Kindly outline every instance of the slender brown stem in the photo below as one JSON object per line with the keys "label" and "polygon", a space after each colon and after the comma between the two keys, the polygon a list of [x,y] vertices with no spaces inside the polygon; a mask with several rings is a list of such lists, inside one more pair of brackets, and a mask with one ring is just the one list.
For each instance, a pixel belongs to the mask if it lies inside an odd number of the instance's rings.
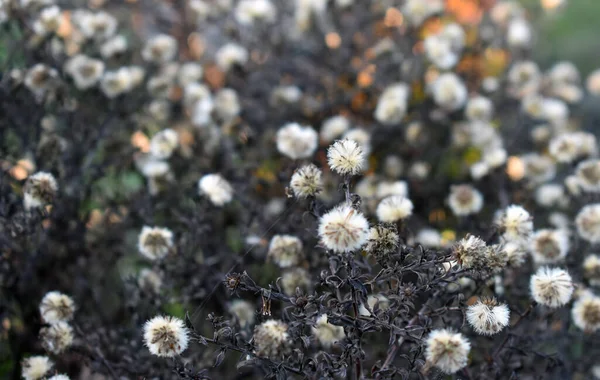
{"label": "slender brown stem", "polygon": [[492,356],[492,360],[495,360],[501,351],[507,343],[511,335],[513,329],[530,314],[533,309],[535,305],[535,302],[532,302],[528,307],[524,313],[520,315],[518,319],[513,323],[510,329],[512,331],[508,331],[505,336],[504,340],[502,342],[494,352]]}

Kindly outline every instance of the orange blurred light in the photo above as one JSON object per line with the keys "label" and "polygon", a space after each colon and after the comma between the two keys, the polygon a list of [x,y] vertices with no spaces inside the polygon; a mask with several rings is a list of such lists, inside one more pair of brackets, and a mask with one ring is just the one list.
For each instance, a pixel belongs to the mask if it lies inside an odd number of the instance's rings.
{"label": "orange blurred light", "polygon": [[549,10],[555,9],[556,8],[560,6],[564,3],[564,0],[540,0],[541,5],[544,9]]}
{"label": "orange blurred light", "polygon": [[385,26],[390,27],[400,27],[403,23],[403,16],[401,12],[396,8],[391,7],[387,9],[384,21]]}
{"label": "orange blurred light", "polygon": [[325,40],[327,46],[331,49],[338,49],[341,44],[341,38],[339,34],[334,32],[331,32],[326,35]]}
{"label": "orange blurred light", "polygon": [[477,24],[480,22],[483,15],[483,10],[479,0],[447,0],[446,7],[447,11],[455,16],[458,22],[464,24]]}
{"label": "orange blurred light", "polygon": [[520,158],[515,156],[510,156],[507,161],[506,172],[510,179],[514,181],[519,181],[524,177],[525,173],[525,167],[524,163]]}
{"label": "orange blurred light", "polygon": [[142,132],[141,131],[137,131],[132,134],[131,139],[131,144],[139,149],[143,152],[149,152],[150,148],[150,141],[148,137]]}

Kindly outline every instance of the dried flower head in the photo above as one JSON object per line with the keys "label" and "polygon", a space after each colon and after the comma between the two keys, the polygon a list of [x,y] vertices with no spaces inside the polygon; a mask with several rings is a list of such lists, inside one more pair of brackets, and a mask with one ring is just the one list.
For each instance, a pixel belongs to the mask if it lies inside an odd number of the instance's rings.
{"label": "dried flower head", "polygon": [[53,202],[54,199],[58,190],[58,185],[53,175],[46,172],[38,172],[28,178],[24,186],[24,207],[27,209],[40,207]]}
{"label": "dried flower head", "polygon": [[291,177],[290,187],[296,197],[301,198],[313,197],[321,192],[323,188],[322,171],[313,164],[308,164],[297,169]]}
{"label": "dried flower head", "polygon": [[254,345],[256,355],[260,357],[274,358],[278,358],[290,352],[291,340],[288,331],[288,325],[281,321],[270,319],[255,327],[254,332]]}
{"label": "dried flower head", "polygon": [[297,123],[288,123],[278,130],[276,137],[276,143],[278,151],[282,154],[292,159],[297,159],[308,158],[312,156],[317,148],[318,144],[318,136],[316,131],[310,126],[302,126]]}
{"label": "dried flower head", "polygon": [[178,145],[179,141],[178,134],[172,129],[168,128],[159,132],[153,136],[150,142],[150,153],[155,157],[159,159],[165,159],[170,157],[175,149]]}
{"label": "dried flower head", "polygon": [[495,298],[480,298],[477,302],[471,305],[467,308],[466,317],[469,323],[478,334],[483,335],[492,335],[496,334],[509,324],[510,316],[510,310],[506,304],[499,304]]}
{"label": "dried flower head", "polygon": [[299,288],[300,290],[307,291],[311,285],[309,272],[303,268],[299,267],[287,269],[282,275],[281,280],[281,285],[285,294],[289,296],[292,296],[296,294],[296,289]]}
{"label": "dried flower head", "polygon": [[40,330],[40,336],[43,348],[47,351],[54,354],[59,354],[66,350],[73,342],[73,330],[69,324],[63,321],[58,321]]}
{"label": "dried flower head", "polygon": [[348,252],[359,249],[366,243],[369,235],[369,225],[367,220],[361,212],[356,210],[347,204],[341,204],[323,215],[320,220],[318,230],[319,237],[326,248],[332,250],[337,253]]}
{"label": "dried flower head", "polygon": [[173,60],[176,56],[178,47],[177,40],[171,36],[166,34],[159,34],[147,41],[141,53],[143,60],[156,63],[165,63]]}
{"label": "dried flower head", "polygon": [[81,90],[85,90],[91,88],[99,82],[104,72],[105,65],[102,61],[90,58],[81,54],[75,56],[67,61],[65,65],[65,72],[73,78],[76,87]]}
{"label": "dried flower head", "polygon": [[228,312],[233,315],[239,324],[242,328],[253,325],[255,321],[256,314],[254,305],[247,301],[239,299],[237,299],[228,304]]}
{"label": "dried flower head", "polygon": [[474,268],[483,267],[487,261],[486,257],[488,254],[488,248],[485,242],[479,237],[472,235],[468,235],[467,237],[462,239],[455,244],[453,248],[453,252],[456,258],[461,265],[466,268]]}
{"label": "dried flower head", "polygon": [[75,309],[75,304],[72,298],[66,295],[56,291],[49,292],[43,297],[39,307],[42,319],[45,323],[52,324],[61,321],[68,321],[72,319]]}
{"label": "dried flower head", "polygon": [[219,174],[206,174],[199,180],[198,185],[200,195],[207,196],[215,206],[222,206],[230,202],[233,198],[233,186]]}
{"label": "dried flower head", "polygon": [[267,257],[282,268],[287,268],[295,266],[299,264],[303,258],[303,248],[302,241],[295,236],[289,235],[275,235],[271,240],[268,251]]}
{"label": "dried flower head", "polygon": [[451,187],[448,199],[448,204],[453,213],[458,216],[464,216],[477,213],[483,208],[483,197],[481,193],[470,185],[456,185]]}
{"label": "dried flower head", "polygon": [[152,260],[162,259],[170,252],[173,247],[173,234],[169,229],[165,228],[144,226],[138,238],[138,251],[144,256]]}
{"label": "dried flower head", "polygon": [[220,69],[226,72],[235,66],[242,66],[248,61],[249,55],[247,49],[242,46],[238,44],[232,43],[228,43],[220,48],[216,53],[215,60]]}
{"label": "dried flower head", "polygon": [[364,152],[357,142],[347,139],[339,140],[333,143],[328,149],[327,154],[329,167],[334,171],[342,175],[355,175],[360,173],[366,164],[366,158]]}
{"label": "dried flower head", "polygon": [[387,255],[394,252],[398,248],[399,242],[399,237],[396,225],[392,224],[379,224],[370,228],[368,240],[365,249],[367,252],[377,257]]}
{"label": "dried flower head", "polygon": [[398,195],[393,195],[383,199],[378,205],[376,211],[377,217],[381,222],[390,223],[406,219],[412,214],[413,208],[413,204],[411,200],[405,197]]}
{"label": "dried flower head", "polygon": [[149,292],[153,294],[159,294],[162,286],[162,279],[161,274],[151,269],[142,268],[139,273],[137,279],[138,286],[143,290]]}
{"label": "dried flower head", "polygon": [[464,106],[468,95],[467,90],[462,80],[454,73],[442,73],[432,85],[432,93],[435,103],[442,108],[448,111],[455,111]]}
{"label": "dried flower head", "polygon": [[584,277],[589,281],[590,285],[595,286],[600,286],[600,256],[596,254],[591,254],[586,257],[583,263]]}
{"label": "dried flower head", "polygon": [[327,143],[331,143],[337,138],[344,134],[350,127],[350,121],[346,117],[337,115],[339,116],[334,116],[325,120],[322,125],[320,131],[320,136],[321,140]]}
{"label": "dried flower head", "polygon": [[33,25],[33,29],[35,33],[41,36],[56,32],[59,28],[62,20],[62,16],[60,8],[54,5],[53,6],[47,7],[42,10]]}
{"label": "dried flower head", "polygon": [[425,355],[428,366],[434,366],[444,373],[451,374],[456,372],[463,368],[467,365],[469,352],[471,347],[470,343],[462,334],[446,329],[438,329],[431,332],[426,340],[426,350]]}
{"label": "dried flower head", "polygon": [[533,236],[531,242],[531,251],[534,261],[539,264],[555,263],[563,259],[567,255],[569,248],[569,240],[566,231],[562,230],[543,229],[537,231]]}
{"label": "dried flower head", "polygon": [[600,242],[600,203],[585,206],[580,210],[575,219],[575,222],[579,236],[584,239],[594,244]]}
{"label": "dried flower head", "polygon": [[564,270],[557,268],[541,267],[531,278],[530,285],[530,289],[533,299],[537,302],[543,305],[554,308],[562,306],[569,302],[574,290],[574,286],[570,275]]}
{"label": "dried flower head", "polygon": [[523,207],[516,205],[510,205],[504,210],[502,212],[499,219],[498,224],[503,234],[503,238],[507,241],[527,241],[533,231],[533,224],[531,215]]}
{"label": "dried flower head", "polygon": [[403,83],[396,83],[387,87],[381,95],[378,101],[374,114],[376,120],[385,125],[390,125],[399,124],[405,116],[408,105],[408,99],[410,92],[408,86]]}
{"label": "dried flower head", "polygon": [[479,95],[469,99],[466,106],[465,111],[465,115],[469,120],[474,121],[489,121],[493,114],[494,110],[492,101],[489,98]]}
{"label": "dried flower head", "polygon": [[527,254],[527,250],[525,246],[516,242],[508,242],[502,245],[502,249],[507,259],[507,264],[513,267],[517,267],[521,266],[524,262]]}
{"label": "dried flower head", "polygon": [[24,380],[37,380],[43,378],[52,368],[54,364],[47,356],[33,356],[23,359],[21,364],[22,372],[22,376]]}
{"label": "dried flower head", "polygon": [[575,174],[577,181],[578,186],[582,189],[587,192],[591,192],[596,193],[600,192],[600,160],[596,159],[589,159],[579,163],[576,169]]}
{"label": "dried flower head", "polygon": [[315,324],[312,328],[312,332],[315,337],[323,347],[328,348],[345,338],[345,333],[343,327],[334,325],[328,322],[327,314],[322,314],[316,319]]}
{"label": "dried flower head", "polygon": [[38,63],[28,70],[24,79],[24,84],[38,99],[43,97],[46,93],[54,87],[58,79],[58,73],[55,69],[40,63]]}
{"label": "dried flower head", "polygon": [[181,319],[169,316],[156,316],[145,323],[143,328],[145,332],[143,336],[145,345],[147,346],[151,354],[161,357],[173,357],[182,353],[188,347],[189,339],[189,333],[184,323]]}
{"label": "dried flower head", "polygon": [[600,329],[600,297],[592,295],[582,297],[573,304],[572,313],[573,323],[579,328],[589,333],[592,333]]}

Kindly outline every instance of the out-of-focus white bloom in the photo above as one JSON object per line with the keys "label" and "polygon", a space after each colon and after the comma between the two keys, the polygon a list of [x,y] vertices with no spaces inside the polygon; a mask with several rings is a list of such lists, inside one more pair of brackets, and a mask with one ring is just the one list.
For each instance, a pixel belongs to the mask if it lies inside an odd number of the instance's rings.
{"label": "out-of-focus white bloom", "polygon": [[270,319],[255,327],[254,332],[254,342],[255,354],[260,357],[277,358],[288,353],[290,350],[291,342],[288,330],[288,325],[280,321]]}
{"label": "out-of-focus white bloom", "polygon": [[214,109],[218,117],[222,120],[228,122],[232,120],[240,114],[241,108],[239,101],[238,96],[236,91],[230,88],[221,88],[217,93],[214,98]]}
{"label": "out-of-focus white bloom", "polygon": [[441,35],[431,35],[424,40],[424,47],[425,53],[429,61],[434,64],[438,68],[444,70],[449,69],[456,65],[459,59],[459,55],[452,49],[451,41]]}
{"label": "out-of-focus white bloom", "polygon": [[582,266],[583,266],[584,276],[589,282],[593,286],[600,286],[600,255],[596,254],[589,254],[585,259]]}
{"label": "out-of-focus white bloom", "polygon": [[58,374],[51,377],[47,378],[47,380],[70,380],[70,378],[66,375],[62,374]]}
{"label": "out-of-focus white bloom", "polygon": [[[382,295],[369,295],[367,298],[367,304],[370,310],[373,310],[377,304],[378,310],[385,310],[389,308],[389,299]],[[370,316],[371,314],[364,304],[361,304],[359,310],[359,314],[363,316]]]}
{"label": "out-of-focus white bloom", "polygon": [[377,184],[375,196],[379,199],[385,198],[389,196],[396,195],[404,197],[408,197],[408,184],[404,181],[401,180],[397,181],[382,181]]}
{"label": "out-of-focus white bloom", "polygon": [[495,92],[500,86],[498,78],[490,76],[486,77],[482,80],[482,82],[481,87],[483,91],[489,94]]}
{"label": "out-of-focus white bloom", "polygon": [[169,316],[157,316],[147,321],[144,325],[144,342],[151,354],[161,357],[173,357],[178,355],[185,351],[189,343],[189,333],[184,323],[181,319]]}
{"label": "out-of-focus white bloom", "polygon": [[108,59],[116,55],[124,53],[128,47],[127,39],[122,35],[116,35],[105,42],[100,46],[99,50],[101,55],[104,59]]}
{"label": "out-of-focus white bloom", "polygon": [[393,195],[383,199],[377,207],[376,213],[379,220],[387,223],[396,222],[408,218],[411,214],[412,216],[413,204],[408,198],[398,195]]}
{"label": "out-of-focus white bloom", "polygon": [[154,135],[150,141],[150,153],[155,157],[159,159],[165,159],[170,157],[177,146],[179,141],[177,132],[169,128],[161,131]]}
{"label": "out-of-focus white bloom", "polygon": [[238,22],[243,25],[252,25],[258,22],[263,22],[272,23],[275,21],[277,14],[276,8],[270,0],[240,0],[234,12],[235,17]]}
{"label": "out-of-focus white bloom", "polygon": [[172,76],[162,73],[157,75],[150,77],[147,83],[146,87],[149,94],[154,98],[164,99],[168,99],[175,86],[175,83]]}
{"label": "out-of-focus white bloom", "polygon": [[448,204],[453,213],[457,216],[464,216],[477,213],[480,211],[483,206],[483,197],[481,193],[470,185],[456,185],[451,187],[448,199]]}
{"label": "out-of-focus white bloom", "polygon": [[192,20],[195,24],[199,24],[207,20],[208,17],[215,12],[212,5],[208,3],[204,0],[188,0],[188,7],[192,15]]}
{"label": "out-of-focus white bloom", "polygon": [[139,273],[137,279],[137,283],[140,288],[146,291],[150,292],[154,294],[159,294],[162,286],[162,278],[159,273],[147,268],[143,268]]}
{"label": "out-of-focus white bloom", "polygon": [[565,194],[563,186],[559,184],[543,184],[536,190],[535,195],[535,199],[538,204],[544,207],[551,207],[564,204],[566,194]]}
{"label": "out-of-focus white bloom", "polygon": [[249,302],[241,299],[236,299],[231,302],[228,306],[228,312],[232,314],[236,319],[242,328],[254,324],[255,320],[255,309],[253,305]]}
{"label": "out-of-focus white bloom", "polygon": [[467,103],[465,111],[465,116],[470,120],[489,121],[493,115],[494,109],[493,104],[489,98],[480,95],[470,98]]}
{"label": "out-of-focus white bloom", "polygon": [[431,228],[424,228],[419,231],[415,237],[415,242],[420,244],[427,248],[437,248],[442,246],[442,236],[438,230]]}
{"label": "out-of-focus white bloom", "polygon": [[444,38],[449,41],[452,48],[455,52],[460,52],[463,48],[465,44],[466,35],[461,25],[455,22],[444,25],[441,31],[440,35]]}
{"label": "out-of-focus white bloom", "polygon": [[470,343],[462,334],[446,329],[440,329],[431,331],[426,340],[426,350],[425,355],[428,366],[434,366],[444,373],[451,374],[456,372],[465,367],[468,362],[468,356],[471,347]]}
{"label": "out-of-focus white bloom", "polygon": [[475,180],[478,180],[484,177],[488,174],[489,174],[490,168],[490,167],[487,163],[483,161],[481,161],[474,163],[470,168],[470,173],[471,177]]}
{"label": "out-of-focus white bloom", "polygon": [[174,245],[173,242],[173,234],[169,229],[165,228],[144,226],[138,238],[138,251],[144,256],[152,260],[155,260],[163,258],[170,252]]}
{"label": "out-of-focus white bloom", "polygon": [[291,296],[295,296],[297,288],[307,291],[310,286],[310,276],[307,270],[303,268],[299,267],[295,267],[285,271],[284,272],[281,278],[281,285],[283,290],[286,295]]}
{"label": "out-of-focus white bloom", "polygon": [[562,306],[569,302],[574,291],[574,287],[571,276],[564,270],[557,268],[542,267],[531,277],[530,284],[530,289],[533,299],[537,302],[543,305],[554,308]]}
{"label": "out-of-focus white bloom", "polygon": [[327,150],[328,164],[330,169],[342,175],[355,175],[360,173],[366,164],[366,156],[360,145],[355,141],[347,139],[335,141]]}
{"label": "out-of-focus white bloom", "polygon": [[297,123],[288,123],[279,129],[276,136],[276,143],[278,151],[282,154],[292,159],[297,159],[308,158],[312,156],[317,148],[318,144],[318,136],[315,130],[309,126],[302,126]]}
{"label": "out-of-focus white bloom", "polygon": [[157,63],[164,63],[172,61],[176,56],[178,47],[177,40],[171,36],[166,34],[159,34],[149,39],[144,46],[141,53],[142,57],[145,61]]}
{"label": "out-of-focus white bloom", "polygon": [[551,125],[558,127],[562,127],[567,123],[569,115],[569,111],[568,107],[564,101],[558,99],[546,98],[542,102],[543,116]]}
{"label": "out-of-focus white bloom", "polygon": [[380,96],[374,114],[375,119],[381,123],[387,125],[392,125],[400,123],[406,114],[408,98],[410,92],[408,86],[403,83],[396,83],[387,87]]}
{"label": "out-of-focus white bloom", "polygon": [[116,33],[118,23],[115,17],[106,12],[102,11],[94,13],[86,10],[84,11],[79,10],[73,13],[72,18],[74,23],[86,38],[92,38],[98,40],[106,40],[111,37]]}
{"label": "out-of-focus white bloom", "polygon": [[431,170],[431,164],[427,162],[423,161],[415,161],[411,166],[408,173],[409,177],[413,178],[417,180],[422,180],[426,179],[429,175]]}
{"label": "out-of-focus white bloom", "polygon": [[171,114],[171,104],[168,100],[162,99],[158,99],[151,101],[147,108],[149,116],[157,121],[162,122],[166,122],[170,118]]}
{"label": "out-of-focus white bloom", "polygon": [[39,63],[28,70],[25,76],[24,81],[25,86],[38,98],[42,97],[54,86],[58,79],[58,72],[54,69],[43,64]]}
{"label": "out-of-focus white bloom", "polygon": [[136,166],[145,177],[150,178],[162,177],[166,175],[170,172],[170,167],[168,162],[158,159],[152,155],[146,154],[148,155],[140,155],[136,157]]}
{"label": "out-of-focus white bloom", "polygon": [[233,198],[233,186],[219,174],[206,174],[199,180],[198,185],[200,195],[207,196],[215,206],[222,206],[230,202]]}
{"label": "out-of-focus white bloom", "polygon": [[271,240],[268,251],[267,257],[280,267],[285,268],[296,266],[300,263],[303,258],[303,247],[302,242],[298,237],[290,235],[275,235]]}
{"label": "out-of-focus white bloom", "polygon": [[104,94],[109,98],[113,98],[117,96],[130,91],[134,87],[132,81],[131,71],[126,67],[122,67],[114,71],[109,71],[105,72],[100,82],[100,87]]}
{"label": "out-of-focus white bloom", "polygon": [[384,165],[384,172],[387,177],[392,178],[397,178],[401,176],[403,172],[404,168],[404,163],[400,157],[396,155],[389,155],[385,158]]}
{"label": "out-of-focus white bloom", "polygon": [[586,87],[589,93],[593,95],[600,95],[600,69],[596,69],[598,70],[595,70],[589,74],[586,80]]}
{"label": "out-of-focus white bloom", "polygon": [[297,169],[292,176],[290,183],[290,186],[295,196],[299,198],[305,198],[319,194],[323,190],[322,171],[313,164],[309,164]]}
{"label": "out-of-focus white bloom", "polygon": [[521,156],[521,159],[524,165],[524,177],[535,184],[543,183],[552,180],[556,175],[556,166],[553,160],[547,156],[543,156],[535,153],[531,153]]}
{"label": "out-of-focus white bloom", "polygon": [[362,213],[356,210],[347,204],[341,204],[323,215],[320,220],[318,230],[319,237],[326,248],[338,253],[356,250],[363,246],[367,241],[369,234],[369,223]]}
{"label": "out-of-focus white bloom", "polygon": [[41,317],[44,322],[50,324],[62,321],[68,321],[72,319],[75,309],[75,304],[72,298],[57,291],[53,291],[46,293],[41,302],[39,308]]}
{"label": "out-of-focus white bloom", "polygon": [[337,326],[332,324],[328,322],[327,314],[323,314],[319,316],[315,322],[315,324],[312,328],[312,332],[322,346],[326,348],[330,348],[334,344],[344,339],[345,335],[344,328],[341,326]]}
{"label": "out-of-focus white bloom", "polygon": [[587,192],[591,192],[596,193],[600,192],[600,160],[596,159],[589,159],[579,163],[576,169],[575,174],[577,181],[578,186],[582,189]]}
{"label": "out-of-focus white bloom", "polygon": [[212,95],[209,88],[205,85],[198,83],[188,83],[184,88],[183,100],[185,107],[192,108],[198,102],[208,99],[210,99],[211,104],[213,103],[212,99]]}
{"label": "out-of-focus white bloom", "polygon": [[371,151],[371,147],[370,143],[371,137],[370,133],[365,130],[361,128],[353,128],[345,133],[342,139],[350,140],[354,141],[358,143],[365,155],[369,155]]}
{"label": "out-of-focus white bloom", "polygon": [[203,68],[201,64],[194,62],[186,62],[180,66],[177,76],[178,83],[185,88],[189,84],[199,81],[203,75]]}
{"label": "out-of-focus white bloom", "polygon": [[23,359],[21,364],[22,370],[22,376],[24,380],[37,380],[43,378],[52,368],[54,364],[47,356],[33,356]]}
{"label": "out-of-focus white bloom", "polygon": [[428,18],[443,11],[444,5],[441,0],[407,0],[402,8],[402,13],[410,25],[414,27],[418,27]]}
{"label": "out-of-focus white bloom", "polygon": [[491,148],[483,152],[482,159],[489,167],[494,169],[499,167],[505,164],[508,156],[506,150],[503,148]]}
{"label": "out-of-focus white bloom", "polygon": [[517,242],[508,242],[502,245],[502,252],[506,255],[507,259],[507,263],[513,267],[520,267],[524,262],[526,257],[527,251],[524,245]]}
{"label": "out-of-focus white bloom", "polygon": [[572,313],[573,323],[579,328],[588,333],[592,333],[600,329],[600,297],[593,295],[583,296],[573,304]]}
{"label": "out-of-focus white bloom", "polygon": [[432,89],[433,98],[436,104],[442,108],[449,111],[454,111],[463,107],[467,99],[467,90],[462,80],[454,73],[443,73],[433,82]]}
{"label": "out-of-focus white bloom", "polygon": [[500,304],[493,298],[481,298],[475,303],[471,305],[467,308],[466,315],[467,320],[476,332],[481,335],[492,335],[496,334],[509,324],[510,316],[510,310],[506,304]]}
{"label": "out-of-focus white bloom", "polygon": [[516,18],[509,23],[507,33],[507,42],[510,48],[527,48],[531,45],[532,39],[532,33],[530,24],[526,20],[522,18]]}
{"label": "out-of-focus white bloom", "polygon": [[59,7],[55,6],[50,6],[42,10],[33,25],[33,29],[36,34],[43,36],[47,34],[56,32],[61,25],[62,17],[61,11]]}
{"label": "out-of-focus white bloom", "polygon": [[58,190],[58,185],[55,178],[51,173],[45,172],[38,172],[29,177],[25,183],[23,192],[24,198],[24,205],[25,209],[36,208],[51,203],[54,199]]}
{"label": "out-of-focus white bloom", "polygon": [[276,107],[282,105],[289,105],[294,104],[300,101],[302,97],[302,91],[296,86],[286,85],[288,86],[278,86],[274,88],[271,94],[270,100],[270,104]]}
{"label": "out-of-focus white bloom", "polygon": [[103,75],[105,66],[103,62],[99,60],[90,58],[84,55],[77,55],[67,61],[65,65],[65,72],[72,77],[77,88],[83,90],[93,87],[100,79]]}
{"label": "out-of-focus white bloom", "polygon": [[503,232],[503,237],[508,241],[523,241],[528,240],[533,230],[533,224],[531,215],[523,207],[516,205],[510,205],[502,213],[499,219],[498,223]]}
{"label": "out-of-focus white bloom", "polygon": [[564,133],[554,138],[550,141],[549,150],[550,153],[558,162],[567,163],[573,162],[581,153],[581,144],[582,142],[578,135],[571,133]]}
{"label": "out-of-focus white bloom", "polygon": [[534,234],[531,241],[531,251],[534,261],[539,264],[555,263],[563,259],[567,255],[569,248],[569,241],[567,233],[563,230],[541,229]]}
{"label": "out-of-focus white bloom", "polygon": [[236,65],[242,66],[248,61],[249,55],[247,49],[240,45],[235,43],[228,43],[220,48],[216,53],[215,60],[220,69],[226,72]]}
{"label": "out-of-focus white bloom", "polygon": [[575,219],[575,222],[579,236],[593,244],[600,242],[600,203],[585,206],[580,210]]}
{"label": "out-of-focus white bloom", "polygon": [[72,345],[74,337],[73,336],[73,329],[69,324],[63,321],[58,321],[47,327],[42,328],[40,331],[40,339],[41,339],[43,348],[47,351],[54,354],[59,354],[65,351],[68,347]]}
{"label": "out-of-focus white bloom", "polygon": [[522,98],[525,96],[533,94],[537,92],[540,86],[541,78],[541,73],[537,64],[532,61],[521,61],[513,64],[508,72],[507,77],[509,85],[509,93],[516,98]]}
{"label": "out-of-focus white bloom", "polygon": [[323,142],[330,143],[339,137],[349,129],[350,125],[350,121],[346,117],[342,116],[334,116],[325,120],[321,127],[320,133],[320,137]]}
{"label": "out-of-focus white bloom", "polygon": [[581,80],[579,72],[576,66],[572,62],[566,61],[561,61],[554,64],[548,71],[547,76],[552,86],[559,86],[571,84],[574,85],[579,84]]}

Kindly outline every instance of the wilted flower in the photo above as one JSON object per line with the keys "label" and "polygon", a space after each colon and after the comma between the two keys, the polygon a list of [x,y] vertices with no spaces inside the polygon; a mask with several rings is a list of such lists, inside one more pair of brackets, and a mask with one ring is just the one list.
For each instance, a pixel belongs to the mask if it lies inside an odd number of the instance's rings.
{"label": "wilted flower", "polygon": [[66,350],[73,343],[73,329],[65,321],[58,321],[47,327],[42,328],[40,331],[40,337],[42,341],[42,345],[45,350],[54,354],[59,354]]}
{"label": "wilted flower", "polygon": [[255,327],[254,332],[254,345],[256,355],[260,357],[275,358],[281,357],[290,351],[291,341],[288,332],[288,325],[279,320],[268,320]]}
{"label": "wilted flower", "polygon": [[360,146],[355,141],[347,139],[342,140],[338,140],[328,148],[327,154],[329,167],[334,171],[342,175],[355,175],[361,172],[366,163],[366,159],[365,154]]}
{"label": "wilted flower", "polygon": [[255,309],[254,305],[247,301],[239,299],[237,299],[228,304],[228,312],[234,316],[242,328],[254,324],[256,315],[255,314]]}
{"label": "wilted flower", "polygon": [[377,256],[386,255],[392,253],[398,248],[399,242],[399,237],[396,226],[392,224],[379,224],[370,228],[367,244],[365,250],[371,254]]}
{"label": "wilted flower", "polygon": [[171,129],[164,129],[153,136],[150,142],[150,152],[155,158],[162,159],[169,158],[178,144],[178,137],[177,132]]}
{"label": "wilted flower", "polygon": [[22,376],[24,380],[37,380],[43,378],[52,368],[54,364],[47,356],[33,356],[23,359],[21,364],[22,370]]}
{"label": "wilted flower", "polygon": [[303,257],[303,250],[302,241],[297,237],[290,235],[275,235],[271,240],[268,251],[268,258],[274,261],[279,266],[282,268],[287,268],[295,266],[299,264]]}
{"label": "wilted flower", "polygon": [[292,176],[290,182],[290,187],[297,198],[305,198],[317,195],[322,191],[323,187],[322,174],[321,170],[312,164],[308,164],[297,169]]}
{"label": "wilted flower", "polygon": [[504,239],[508,241],[519,241],[528,240],[533,230],[533,224],[531,215],[523,207],[516,205],[512,205],[503,210],[498,222],[500,228],[503,234]]}
{"label": "wilted flower", "polygon": [[345,335],[344,328],[341,326],[337,326],[332,324],[328,322],[327,314],[322,314],[316,319],[315,324],[312,328],[312,332],[322,346],[326,348],[330,348],[334,344],[344,339]]}
{"label": "wilted flower", "polygon": [[572,313],[573,323],[579,328],[589,333],[593,333],[600,328],[600,297],[591,295],[587,296],[583,296],[573,304]]}
{"label": "wilted flower", "polygon": [[39,63],[28,70],[25,76],[24,81],[25,86],[38,98],[43,97],[55,84],[58,78],[58,72],[54,69],[43,64]]}
{"label": "wilted flower", "polygon": [[426,349],[425,356],[427,361],[427,365],[436,367],[441,371],[448,374],[454,373],[465,367],[468,361],[468,356],[471,347],[470,343],[462,334],[446,329],[438,329],[431,332],[426,340]]}
{"label": "wilted flower", "polygon": [[206,195],[215,206],[222,206],[230,202],[233,198],[233,186],[219,174],[206,174],[198,182],[199,191],[200,195]]}
{"label": "wilted flower", "polygon": [[580,210],[575,219],[575,222],[579,236],[593,244],[600,242],[600,202],[595,204],[587,205]]}
{"label": "wilted flower", "polygon": [[569,249],[569,242],[567,233],[563,230],[542,229],[537,231],[533,236],[531,242],[531,250],[534,261],[540,264],[554,263],[560,261],[566,256]]}
{"label": "wilted flower", "polygon": [[391,125],[400,123],[406,114],[408,103],[408,97],[410,93],[408,86],[403,83],[395,83],[386,88],[379,98],[374,114],[376,120],[385,125]]}
{"label": "wilted flower", "polygon": [[491,269],[490,265],[493,260],[492,255],[497,254],[501,254],[490,247],[480,238],[469,234],[467,237],[462,239],[454,245],[453,250],[454,255],[458,261],[464,268],[483,269]]}
{"label": "wilted flower", "polygon": [[46,172],[38,172],[28,178],[24,186],[24,207],[27,209],[40,207],[53,202],[54,199],[58,190],[58,185],[53,175]]}
{"label": "wilted flower", "polygon": [[46,293],[41,302],[39,307],[42,320],[46,323],[52,324],[61,321],[68,321],[72,319],[75,309],[75,305],[73,299],[66,295],[56,291],[53,291]]}
{"label": "wilted flower", "polygon": [[296,288],[300,288],[302,290],[308,290],[310,286],[310,279],[308,271],[303,268],[295,267],[287,270],[282,274],[281,281],[281,285],[285,294],[289,296],[295,296]]}
{"label": "wilted flower", "polygon": [[530,284],[530,289],[533,299],[537,302],[543,305],[554,308],[562,306],[569,302],[574,290],[574,286],[570,275],[564,270],[557,268],[542,267],[531,277]]}
{"label": "wilted flower", "polygon": [[105,64],[99,60],[90,58],[84,55],[76,55],[76,56],[68,60],[65,66],[65,72],[72,77],[77,88],[83,90],[93,87],[101,78],[104,73]]}
{"label": "wilted flower", "polygon": [[292,159],[299,159],[311,157],[314,153],[318,145],[318,136],[315,130],[309,126],[302,126],[297,123],[288,123],[278,130],[276,137],[276,143],[278,151],[282,154]]}
{"label": "wilted flower", "polygon": [[362,213],[353,208],[347,204],[343,204],[334,208],[322,216],[319,223],[318,232],[322,242],[326,248],[338,253],[345,252],[349,252],[360,248],[366,243],[369,233],[369,225],[367,220]]}
{"label": "wilted flower", "polygon": [[467,320],[476,333],[483,335],[492,335],[496,334],[509,324],[510,310],[506,304],[500,304],[493,298],[480,298],[477,302],[471,305],[467,308],[466,315]]}
{"label": "wilted flower", "polygon": [[386,223],[395,222],[406,219],[412,214],[413,208],[413,204],[411,200],[405,197],[398,195],[393,195],[383,199],[377,207],[376,213],[379,220]]}
{"label": "wilted flower", "polygon": [[452,186],[448,200],[448,204],[453,213],[458,216],[464,216],[477,213],[480,211],[483,206],[483,197],[480,192],[470,185],[458,185]]}
{"label": "wilted flower", "polygon": [[432,93],[435,103],[442,108],[449,111],[455,111],[463,107],[467,99],[467,90],[462,80],[454,73],[443,73],[432,83]]}
{"label": "wilted flower", "polygon": [[184,323],[181,319],[169,316],[157,316],[147,321],[144,325],[144,342],[151,354],[161,357],[173,357],[182,353],[188,347],[189,339],[189,333]]}
{"label": "wilted flower", "polygon": [[226,72],[230,70],[234,66],[238,65],[243,66],[248,60],[248,51],[242,46],[238,44],[232,43],[228,43],[220,48],[216,53],[215,58],[216,62],[220,69]]}
{"label": "wilted flower", "polygon": [[169,229],[165,228],[144,226],[138,238],[138,251],[144,256],[152,260],[161,259],[167,255],[173,247],[173,234]]}
{"label": "wilted flower", "polygon": [[177,53],[178,45],[176,39],[169,35],[165,34],[159,34],[147,41],[141,53],[143,60],[156,63],[165,63],[174,59]]}

